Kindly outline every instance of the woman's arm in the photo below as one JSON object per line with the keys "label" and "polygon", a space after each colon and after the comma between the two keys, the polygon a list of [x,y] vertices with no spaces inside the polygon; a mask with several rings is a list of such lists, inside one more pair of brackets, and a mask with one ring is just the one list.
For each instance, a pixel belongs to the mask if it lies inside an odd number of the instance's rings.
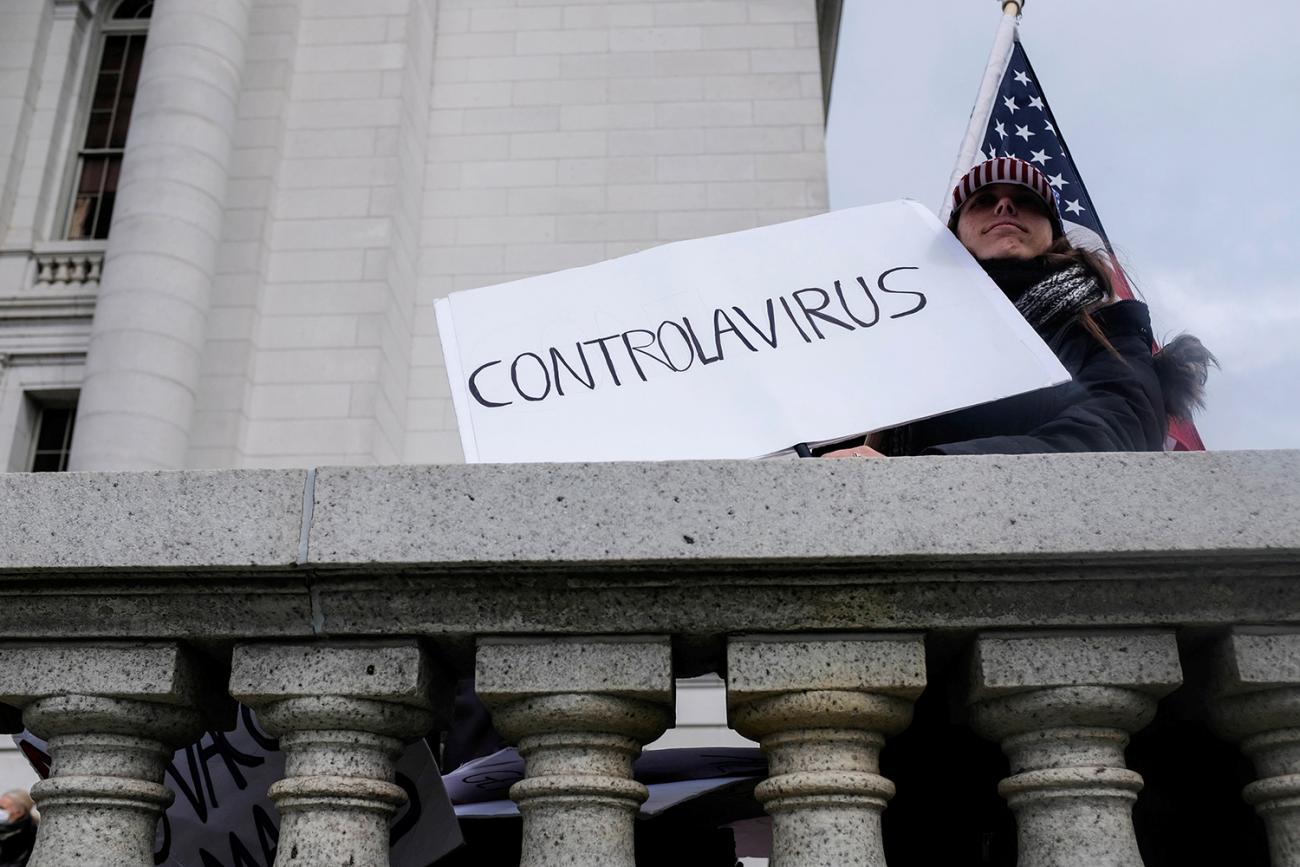
{"label": "woman's arm", "polygon": [[1070,348],[1084,348],[1083,357],[1073,370],[1073,381],[1065,385],[1061,409],[1053,417],[1020,434],[992,436],[935,445],[924,450],[923,454],[1009,454],[1059,452],[1150,451],[1163,449],[1166,430],[1165,406],[1151,355],[1149,331],[1144,316],[1122,317],[1117,329],[1107,329],[1107,336],[1117,352],[1113,353],[1080,327],[1072,329]]}

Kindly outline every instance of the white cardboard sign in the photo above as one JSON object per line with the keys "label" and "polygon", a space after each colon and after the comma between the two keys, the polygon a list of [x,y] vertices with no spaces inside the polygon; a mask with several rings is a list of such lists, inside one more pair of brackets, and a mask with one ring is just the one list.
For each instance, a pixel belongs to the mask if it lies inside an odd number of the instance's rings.
{"label": "white cardboard sign", "polygon": [[1067,381],[1068,372],[965,250],[930,212],[915,202],[901,201],[840,211],[737,233],[669,244],[604,263],[453,294],[437,303],[436,313],[466,461],[495,462],[744,458],[776,453],[797,443],[832,441]]}

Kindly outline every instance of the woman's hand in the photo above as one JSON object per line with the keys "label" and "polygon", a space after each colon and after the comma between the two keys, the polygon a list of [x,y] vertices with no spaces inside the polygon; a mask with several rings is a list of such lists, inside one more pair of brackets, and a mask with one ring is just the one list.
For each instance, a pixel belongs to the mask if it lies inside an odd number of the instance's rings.
{"label": "woman's hand", "polygon": [[827,458],[842,458],[857,457],[884,458],[888,456],[867,445],[862,445],[855,447],[831,451],[824,454],[820,457]]}

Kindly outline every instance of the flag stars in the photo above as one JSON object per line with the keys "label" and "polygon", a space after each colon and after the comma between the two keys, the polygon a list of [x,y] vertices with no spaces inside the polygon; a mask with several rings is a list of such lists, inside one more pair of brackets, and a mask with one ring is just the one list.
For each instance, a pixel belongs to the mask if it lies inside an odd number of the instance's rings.
{"label": "flag stars", "polygon": [[1016,81],[1026,86],[1030,85],[1030,80],[1025,71],[1017,71],[1014,77]]}
{"label": "flag stars", "polygon": [[1045,166],[1046,162],[1053,158],[1048,156],[1047,157],[1045,150],[1039,150],[1037,151],[1031,151],[1031,161]]}
{"label": "flag stars", "polygon": [[1072,214],[1082,214],[1085,209],[1080,203],[1078,199],[1073,201],[1067,201],[1066,206],[1066,211]]}
{"label": "flag stars", "polygon": [[1063,178],[1063,173],[1051,176],[1049,176],[1049,184],[1054,188],[1059,190],[1070,183]]}
{"label": "flag stars", "polygon": [[1005,140],[1007,134],[1004,126],[1002,122],[998,121],[995,126],[995,132],[999,135],[1001,139]]}
{"label": "flag stars", "polygon": [[1045,120],[1045,131],[1051,133],[1055,133],[1055,129],[1053,125],[1049,120]]}
{"label": "flag stars", "polygon": [[1043,101],[1040,97],[1035,96],[1030,98],[1029,103],[1029,107],[1035,108],[1041,111],[1045,108]]}
{"label": "flag stars", "polygon": [[1013,97],[1007,97],[1003,99],[1004,104],[1013,115],[1019,108]]}
{"label": "flag stars", "polygon": [[1029,138],[1034,135],[1029,129],[1027,125],[1024,126],[1016,125],[1016,130],[1015,135],[1021,137],[1028,143]]}

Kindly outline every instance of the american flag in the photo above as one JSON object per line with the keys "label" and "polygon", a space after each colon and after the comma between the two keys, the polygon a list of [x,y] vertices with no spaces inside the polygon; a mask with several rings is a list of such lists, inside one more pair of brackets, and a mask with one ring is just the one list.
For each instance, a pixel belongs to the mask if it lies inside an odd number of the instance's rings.
{"label": "american flag", "polygon": [[[1115,257],[1106,233],[1032,67],[1017,34],[988,117],[980,153],[976,161],[1009,156],[1033,163],[1046,175],[1057,198],[1067,235],[1077,246],[1103,252],[1113,264],[1113,283],[1119,298],[1132,298],[1133,294],[1123,271]],[[1170,417],[1168,451],[1190,451],[1205,450],[1193,423]]]}
{"label": "american flag", "polygon": [[1022,45],[1017,37],[988,120],[980,159],[1011,156],[1033,163],[1047,176],[1057,198],[1068,235],[1077,245],[1092,249],[1110,250],[1110,246],[1091,199],[1084,185]]}

